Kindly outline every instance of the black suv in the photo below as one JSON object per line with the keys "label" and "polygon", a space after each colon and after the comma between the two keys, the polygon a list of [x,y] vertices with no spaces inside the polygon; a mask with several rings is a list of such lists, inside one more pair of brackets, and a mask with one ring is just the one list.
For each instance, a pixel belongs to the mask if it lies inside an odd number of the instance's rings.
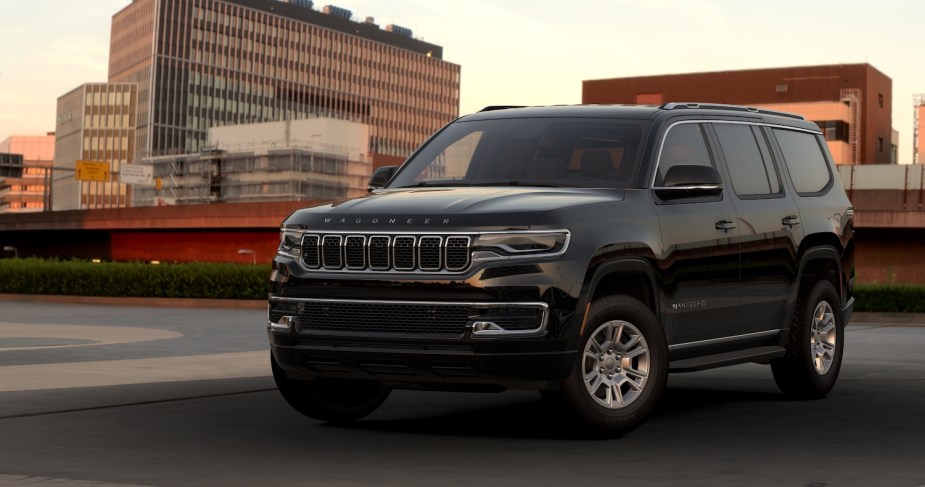
{"label": "black suv", "polygon": [[454,121],[439,131],[399,167],[379,168],[371,179],[369,196],[297,210],[282,225],[280,246],[273,265],[268,322],[273,374],[283,396],[297,411],[321,420],[350,422],[380,407],[392,388],[480,391],[527,388],[566,408],[579,425],[618,435],[642,423],[666,387],[667,374],[751,362],[770,364],[776,383],[785,394],[806,398],[824,397],[837,381],[844,345],[844,329],[853,308],[853,212],[818,126],[797,115],[738,106],[670,103],[660,107],[618,106],[492,107]]}

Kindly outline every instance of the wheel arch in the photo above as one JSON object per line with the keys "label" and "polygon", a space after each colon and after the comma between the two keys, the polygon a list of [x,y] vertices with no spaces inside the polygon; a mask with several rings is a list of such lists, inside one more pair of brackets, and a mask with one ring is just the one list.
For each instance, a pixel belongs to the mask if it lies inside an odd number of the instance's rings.
{"label": "wheel arch", "polygon": [[[800,293],[805,291],[811,283],[821,279],[830,282],[839,296],[839,307],[844,307],[847,298],[842,269],[841,253],[839,248],[827,242],[808,249],[802,252],[797,275],[792,292],[788,300],[788,311],[786,325],[788,330],[800,299]],[[781,333],[781,345],[786,342],[789,333]]]}
{"label": "wheel arch", "polygon": [[625,295],[637,299],[650,309],[660,322],[660,300],[656,277],[650,262],[642,258],[620,258],[601,263],[588,273],[579,304],[580,321],[579,336],[583,334],[591,303],[598,297],[608,295]]}

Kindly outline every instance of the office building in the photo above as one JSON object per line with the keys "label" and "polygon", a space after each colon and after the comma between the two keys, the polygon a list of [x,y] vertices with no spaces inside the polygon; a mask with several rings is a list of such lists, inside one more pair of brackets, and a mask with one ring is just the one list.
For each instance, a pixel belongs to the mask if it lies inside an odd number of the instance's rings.
{"label": "office building", "polygon": [[50,183],[50,170],[53,162],[55,139],[54,132],[44,135],[25,136],[17,135],[11,136],[0,142],[0,154],[4,154],[0,163],[7,167],[5,171],[0,170],[0,213],[44,211],[47,207],[47,187]]}
{"label": "office building", "polygon": [[[51,199],[53,210],[70,210],[126,207],[130,204],[127,187],[119,182],[118,174],[121,165],[133,163],[135,144],[136,109],[138,101],[138,86],[133,83],[86,83],[58,98],[54,154],[54,164]],[[102,162],[109,165],[109,179],[105,181],[83,181],[76,178],[76,161]]]}
{"label": "office building", "polygon": [[369,128],[365,125],[338,119],[315,118],[303,120],[217,127],[209,129],[205,148],[196,153],[146,158],[141,163],[153,165],[153,174],[160,182],[153,186],[134,186],[134,206],[303,200],[329,200],[360,196],[366,193],[372,166],[368,152]]}
{"label": "office building", "polygon": [[458,115],[460,66],[442,60],[442,47],[413,38],[411,30],[394,24],[381,29],[372,18],[354,22],[351,11],[329,5],[319,12],[307,1],[282,2],[273,0],[135,0],[113,16],[108,81],[138,83],[138,159],[200,152],[206,144],[207,129],[215,126],[294,120],[316,117],[336,118],[369,126],[371,158],[375,166],[400,162],[434,131]]}
{"label": "office building", "polygon": [[793,67],[605,79],[583,81],[582,103],[601,104],[662,104],[668,102],[700,102],[745,105],[797,113],[818,124],[823,131],[835,161],[840,164],[895,164],[897,149],[892,128],[892,80],[869,64],[852,64],[802,67]]}

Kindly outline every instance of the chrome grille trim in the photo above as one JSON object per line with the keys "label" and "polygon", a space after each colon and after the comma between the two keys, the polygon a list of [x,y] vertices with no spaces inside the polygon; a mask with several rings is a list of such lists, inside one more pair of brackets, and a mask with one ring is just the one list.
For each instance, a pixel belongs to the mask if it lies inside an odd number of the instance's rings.
{"label": "chrome grille trim", "polygon": [[417,243],[418,266],[424,271],[439,271],[442,267],[442,260],[443,248],[442,250],[443,237],[439,236],[421,236]]}
{"label": "chrome grille trim", "polygon": [[322,238],[321,250],[323,267],[326,269],[332,269],[334,270],[343,268],[343,252],[342,247],[343,237],[340,235],[328,234]]}
{"label": "chrome grille trim", "polygon": [[347,269],[356,270],[361,270],[366,268],[366,244],[367,240],[366,236],[360,235],[348,235],[344,240],[343,244],[344,252],[344,258]]}
{"label": "chrome grille trim", "polygon": [[388,271],[391,267],[390,251],[391,245],[391,237],[382,235],[369,236],[368,245],[368,256],[370,269],[376,271]]}
{"label": "chrome grille trim", "polygon": [[302,236],[301,245],[301,261],[304,266],[310,269],[317,269],[321,267],[320,258],[320,249],[319,244],[320,240],[320,236],[315,234],[307,234]]}
{"label": "chrome grille trim", "polygon": [[394,237],[392,243],[393,266],[396,270],[403,271],[413,271],[416,266],[416,250],[415,246],[417,238],[414,236],[403,235]]}
{"label": "chrome grille trim", "polygon": [[444,253],[446,257],[445,262],[447,270],[454,272],[461,271],[469,267],[470,259],[471,237],[467,236],[451,236],[446,239],[444,245],[445,249]]}
{"label": "chrome grille trim", "polygon": [[470,254],[473,241],[473,236],[451,233],[426,233],[396,232],[387,234],[354,232],[324,232],[304,235],[302,239],[302,254],[300,263],[305,270],[316,271],[359,272],[372,274],[387,273],[458,274],[468,270],[472,261]]}

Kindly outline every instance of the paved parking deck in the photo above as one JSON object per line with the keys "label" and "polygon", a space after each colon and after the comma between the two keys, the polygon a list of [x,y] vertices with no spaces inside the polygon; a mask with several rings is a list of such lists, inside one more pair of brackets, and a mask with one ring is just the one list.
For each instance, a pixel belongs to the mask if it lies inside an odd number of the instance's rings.
{"label": "paved parking deck", "polygon": [[857,315],[848,330],[848,344],[840,382],[829,398],[819,401],[787,401],[777,391],[767,367],[753,364],[671,377],[668,391],[655,415],[639,429],[621,439],[603,441],[576,439],[530,391],[510,391],[499,395],[397,391],[373,416],[352,426],[332,426],[299,416],[280,399],[269,374],[263,310],[108,306],[0,301],[0,485],[404,485],[578,485],[584,483],[616,483],[636,485],[866,485],[915,487],[925,485],[925,354],[925,327],[889,324],[890,317]]}

